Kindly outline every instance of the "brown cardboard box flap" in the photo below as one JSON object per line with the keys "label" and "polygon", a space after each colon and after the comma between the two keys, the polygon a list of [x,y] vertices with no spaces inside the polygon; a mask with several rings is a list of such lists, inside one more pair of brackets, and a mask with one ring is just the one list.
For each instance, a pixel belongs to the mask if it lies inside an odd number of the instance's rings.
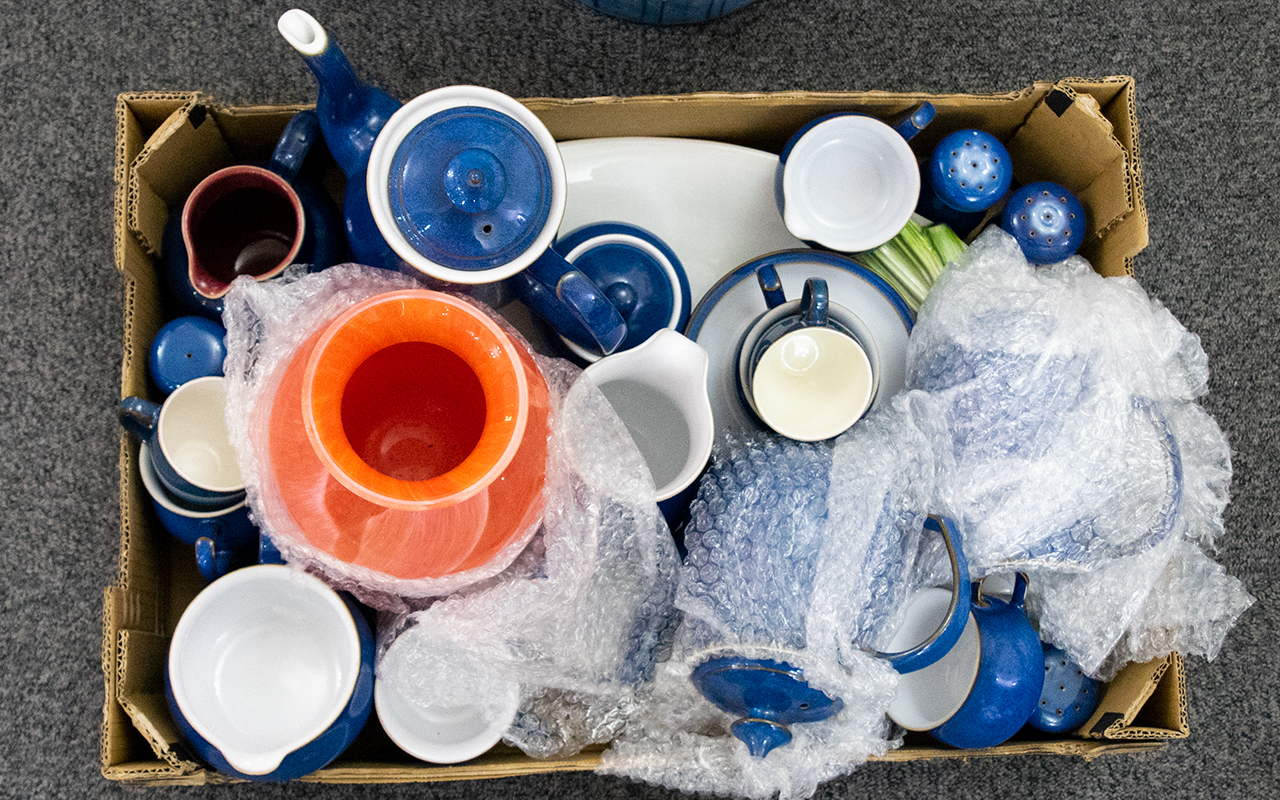
{"label": "brown cardboard box flap", "polygon": [[1184,662],[1180,654],[1173,654],[1141,664],[1128,664],[1111,682],[1100,706],[1085,724],[1079,729],[1078,734],[1086,737],[1124,740],[1165,739],[1186,738],[1189,734]]}

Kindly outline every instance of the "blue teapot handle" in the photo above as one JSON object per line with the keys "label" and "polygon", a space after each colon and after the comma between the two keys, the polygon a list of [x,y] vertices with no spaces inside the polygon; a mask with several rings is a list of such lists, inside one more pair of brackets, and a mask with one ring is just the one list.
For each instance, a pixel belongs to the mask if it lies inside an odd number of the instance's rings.
{"label": "blue teapot handle", "polygon": [[142,441],[146,441],[153,435],[161,408],[159,404],[137,397],[127,397],[120,401],[117,411],[118,419],[124,428]]}
{"label": "blue teapot handle", "polygon": [[[570,335],[584,328],[601,354],[608,355],[618,348],[627,335],[627,324],[619,311],[604,292],[553,249],[549,249],[534,262],[515,276],[521,297],[527,305],[560,333],[574,339],[583,337]],[[578,342],[586,346],[590,342]]]}
{"label": "blue teapot handle", "polygon": [[293,182],[312,146],[321,136],[319,119],[314,111],[304,110],[293,115],[277,143],[268,168],[289,183]]}
{"label": "blue teapot handle", "polygon": [[947,549],[952,571],[952,596],[945,621],[929,638],[912,649],[895,653],[876,652],[876,656],[890,662],[897,672],[904,674],[922,669],[935,663],[948,653],[958,641],[969,619],[971,595],[973,591],[967,564],[959,538],[956,523],[947,517],[932,514],[927,517],[924,528],[942,534]]}

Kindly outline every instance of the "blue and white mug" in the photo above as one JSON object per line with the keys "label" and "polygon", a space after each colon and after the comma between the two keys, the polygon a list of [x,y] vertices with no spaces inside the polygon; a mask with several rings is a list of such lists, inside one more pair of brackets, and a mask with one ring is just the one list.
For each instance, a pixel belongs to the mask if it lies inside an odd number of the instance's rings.
{"label": "blue and white mug", "polygon": [[220,376],[207,376],[189,381],[176,388],[162,405],[137,397],[127,397],[119,403],[118,417],[125,429],[149,445],[149,456],[157,477],[166,490],[184,505],[197,510],[223,509],[245,498],[245,486],[225,422],[226,396],[224,378]]}
{"label": "blue and white mug", "polygon": [[235,569],[257,563],[261,560],[260,551],[264,546],[257,527],[250,519],[247,505],[244,499],[221,509],[199,510],[185,507],[175,498],[168,494],[156,475],[150,456],[148,444],[143,443],[140,450],[139,469],[142,480],[161,523],[171,535],[195,549],[197,564],[202,576],[208,581],[213,581]]}
{"label": "blue and white mug", "polygon": [[740,344],[738,366],[739,387],[744,400],[761,421],[777,433],[799,441],[820,441],[839,435],[860,419],[874,401],[878,387],[879,357],[864,325],[852,312],[830,302],[825,279],[808,278],[799,301],[786,302],[775,267],[765,263],[757,274],[768,310],[749,326]]}

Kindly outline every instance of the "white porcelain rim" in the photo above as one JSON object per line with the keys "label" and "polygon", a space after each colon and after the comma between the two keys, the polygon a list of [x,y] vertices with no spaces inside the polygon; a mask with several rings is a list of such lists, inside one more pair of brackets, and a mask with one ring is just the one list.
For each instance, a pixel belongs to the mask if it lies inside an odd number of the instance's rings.
{"label": "white porcelain rim", "polygon": [[[861,252],[872,249],[892,239],[912,217],[920,194],[920,172],[915,156],[906,140],[892,128],[876,118],[858,114],[847,114],[824,120],[805,133],[793,147],[783,168],[783,197],[786,204],[797,203],[804,195],[796,185],[798,171],[791,166],[803,163],[809,151],[825,143],[819,132],[837,127],[850,127],[875,132],[897,156],[909,185],[901,206],[895,209],[893,215],[884,214],[886,222],[876,228],[874,236],[867,234],[852,238],[847,231],[820,224],[808,213],[803,214],[814,226],[814,239],[824,246],[843,252]],[[808,207],[801,202],[801,209],[807,213]],[[890,223],[895,223],[887,236],[883,233],[891,228]]]}
{"label": "white porcelain rim", "polygon": [[[498,281],[515,275],[534,261],[549,248],[556,234],[565,209],[567,183],[564,164],[555,141],[547,128],[531,111],[514,99],[498,91],[479,86],[457,85],[432,90],[411,100],[395,112],[378,134],[371,152],[366,175],[366,191],[375,224],[387,243],[400,258],[427,275],[453,283],[474,285]],[[548,161],[551,178],[551,207],[544,228],[526,250],[508,263],[485,270],[473,271],[454,269],[427,259],[412,246],[397,226],[391,209],[388,185],[392,163],[399,145],[424,120],[442,111],[467,106],[486,108],[512,117],[527,129],[542,148]]]}
{"label": "white porcelain rim", "polygon": [[[280,564],[260,564],[233,571],[206,586],[192,601],[182,613],[171,640],[168,657],[169,681],[176,703],[193,729],[225,757],[238,750],[204,727],[202,720],[192,715],[180,664],[180,657],[189,634],[207,608],[226,594],[234,594],[242,584],[258,581],[283,582],[306,585],[306,590],[321,597],[330,608],[337,612],[343,629],[349,636],[350,652],[342,684],[336,694],[340,701],[313,735],[280,748],[287,755],[306,745],[331,727],[340,717],[349,703],[359,677],[362,650],[359,633],[351,611],[334,590],[314,575]],[[283,758],[278,764],[264,775],[279,768]]]}

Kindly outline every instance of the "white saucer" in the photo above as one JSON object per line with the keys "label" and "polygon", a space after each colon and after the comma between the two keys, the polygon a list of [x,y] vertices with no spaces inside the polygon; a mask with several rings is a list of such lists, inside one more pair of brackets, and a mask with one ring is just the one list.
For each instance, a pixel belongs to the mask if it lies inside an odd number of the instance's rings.
{"label": "white saucer", "polygon": [[866,325],[880,357],[878,387],[869,409],[874,409],[900,391],[905,384],[906,359],[909,336],[914,320],[904,301],[882,280],[868,270],[839,255],[815,250],[792,250],[753,259],[725,276],[710,290],[694,310],[686,335],[705,348],[710,358],[708,387],[718,442],[729,432],[766,430],[746,404],[738,388],[738,348],[743,335],[756,318],[768,309],[754,273],[765,263],[772,263],[778,272],[787,299],[799,298],[807,278],[815,277],[827,280],[830,302],[847,308]]}
{"label": "white saucer", "polygon": [[764,151],[712,141],[674,138],[624,137],[577,140],[558,144],[567,175],[567,199],[559,236],[563,236],[587,224],[614,221],[640,226],[661,239],[675,252],[687,274],[691,293],[691,306],[695,306],[722,276],[749,260],[765,253],[806,246],[788,232],[777,207],[774,189],[779,157]]}

